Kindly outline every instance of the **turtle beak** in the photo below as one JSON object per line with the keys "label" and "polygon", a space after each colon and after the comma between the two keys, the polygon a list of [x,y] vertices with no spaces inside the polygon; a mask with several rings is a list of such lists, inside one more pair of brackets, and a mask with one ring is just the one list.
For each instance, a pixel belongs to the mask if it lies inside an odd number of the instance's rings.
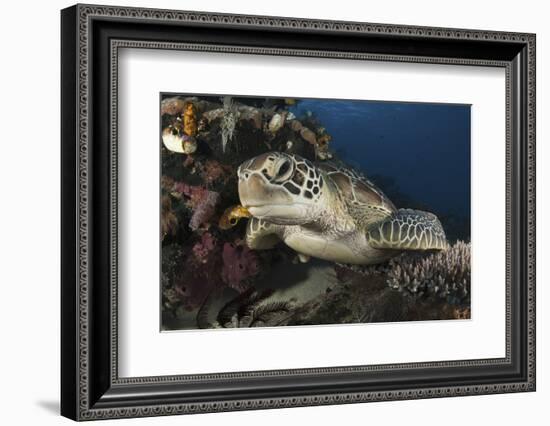
{"label": "turtle beak", "polygon": [[239,175],[238,191],[241,204],[246,208],[253,206],[257,206],[265,204],[265,200],[261,200],[261,195],[265,193],[265,182],[259,175],[246,172]]}
{"label": "turtle beak", "polygon": [[273,206],[277,205],[282,206],[292,204],[293,201],[290,195],[279,187],[273,185],[266,181],[264,177],[258,173],[245,170],[239,177],[238,190],[241,205],[250,210],[251,214],[254,215],[254,208],[266,206]]}

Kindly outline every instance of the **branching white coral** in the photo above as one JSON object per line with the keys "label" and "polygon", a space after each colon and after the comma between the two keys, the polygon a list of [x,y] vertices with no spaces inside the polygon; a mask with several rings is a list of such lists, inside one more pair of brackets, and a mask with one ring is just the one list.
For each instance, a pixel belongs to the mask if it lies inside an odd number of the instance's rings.
{"label": "branching white coral", "polygon": [[225,96],[223,100],[223,108],[224,112],[221,123],[222,150],[225,154],[227,143],[233,139],[236,125],[238,118],[238,111],[234,107],[231,96]]}
{"label": "branching white coral", "polygon": [[414,296],[436,296],[447,299],[451,303],[459,303],[469,297],[470,289],[471,270],[470,255],[471,244],[459,241],[448,249],[425,257],[412,256],[406,254],[394,259],[390,263],[387,282],[390,287],[399,291],[406,291]]}

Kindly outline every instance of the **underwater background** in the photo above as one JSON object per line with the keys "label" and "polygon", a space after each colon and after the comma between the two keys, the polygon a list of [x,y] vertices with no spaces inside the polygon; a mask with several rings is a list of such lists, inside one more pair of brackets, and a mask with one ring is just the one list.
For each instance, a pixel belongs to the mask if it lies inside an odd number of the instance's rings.
{"label": "underwater background", "polygon": [[[162,330],[330,324],[361,322],[382,322],[470,318],[470,105],[341,100],[213,96],[195,96],[191,94],[164,94],[161,99],[161,254]],[[256,251],[248,248],[243,240],[248,219],[239,215],[236,170],[243,161],[270,150],[297,154],[315,162],[334,162],[352,168],[374,182],[398,208],[411,208],[433,212],[440,219],[450,245],[449,250],[427,253],[407,252],[379,266],[353,266],[314,259],[302,264],[294,252],[282,243],[269,250]]]}
{"label": "underwater background", "polygon": [[370,178],[377,177],[390,181],[406,196],[442,214],[450,214],[466,218],[470,216],[470,105],[355,101],[329,100],[303,100],[292,110],[297,116],[311,111],[323,124],[332,136],[331,147],[340,159],[366,173]]}

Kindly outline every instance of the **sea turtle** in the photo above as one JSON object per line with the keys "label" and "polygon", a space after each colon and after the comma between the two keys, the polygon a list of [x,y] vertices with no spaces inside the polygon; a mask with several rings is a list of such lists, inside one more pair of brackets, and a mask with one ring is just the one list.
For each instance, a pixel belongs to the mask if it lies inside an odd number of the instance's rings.
{"label": "sea turtle", "polygon": [[389,199],[371,182],[353,170],[326,162],[315,164],[299,156],[280,152],[269,152],[245,161],[238,169],[238,189],[241,203],[252,216],[247,224],[246,243],[251,249],[270,249],[281,240],[287,245],[299,253],[301,259],[306,260],[310,256],[336,262],[354,264],[375,264],[390,259],[405,250],[441,250],[447,248],[445,233],[438,218],[432,213],[409,209],[397,209]]}

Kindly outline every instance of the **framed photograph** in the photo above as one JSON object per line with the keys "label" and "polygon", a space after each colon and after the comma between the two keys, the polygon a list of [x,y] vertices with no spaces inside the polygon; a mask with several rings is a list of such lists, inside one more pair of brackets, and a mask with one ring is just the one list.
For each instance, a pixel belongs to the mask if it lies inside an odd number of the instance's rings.
{"label": "framed photograph", "polygon": [[514,392],[535,391],[535,35],[502,32],[115,7],[77,5],[61,11],[62,85],[62,342],[61,413],[69,419],[84,420]]}

